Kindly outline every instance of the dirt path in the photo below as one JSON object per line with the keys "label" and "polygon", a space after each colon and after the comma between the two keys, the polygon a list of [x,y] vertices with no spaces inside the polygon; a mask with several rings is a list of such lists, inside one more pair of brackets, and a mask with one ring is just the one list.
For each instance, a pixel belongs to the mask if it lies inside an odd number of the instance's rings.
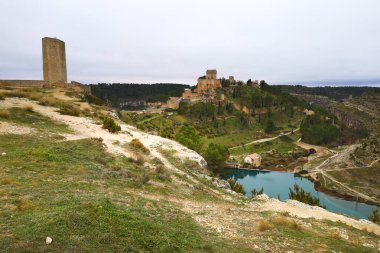
{"label": "dirt path", "polygon": [[325,147],[321,146],[313,145],[306,143],[300,141],[300,140],[295,143],[295,144],[300,147],[307,150],[314,149],[320,157],[321,156],[329,155],[333,152],[332,151]]}
{"label": "dirt path", "polygon": [[[284,133],[274,137],[266,138],[261,139],[257,140],[247,143],[243,144],[245,145],[249,145],[257,143],[261,143],[271,141],[276,139],[282,136],[284,136],[292,134],[292,130],[291,132]],[[239,146],[236,146],[229,148],[229,150],[234,149],[241,147],[241,145],[237,145]],[[293,131],[294,132],[301,130],[298,128]]]}
{"label": "dirt path", "polygon": [[[323,161],[323,162],[314,168],[310,170],[310,174],[315,177],[318,174],[322,175],[321,176],[326,178],[336,184],[342,187],[348,191],[353,193],[354,195],[370,201],[376,203],[378,200],[371,197],[364,193],[358,191],[352,188],[341,182],[332,176],[328,174],[328,171],[339,171],[335,169],[328,169],[328,167],[330,167],[334,164],[344,161],[345,157],[349,154],[351,150],[356,148],[358,146],[356,145],[352,145],[347,148],[337,153]],[[342,169],[338,169],[341,170],[354,169],[352,168],[346,168]]]}

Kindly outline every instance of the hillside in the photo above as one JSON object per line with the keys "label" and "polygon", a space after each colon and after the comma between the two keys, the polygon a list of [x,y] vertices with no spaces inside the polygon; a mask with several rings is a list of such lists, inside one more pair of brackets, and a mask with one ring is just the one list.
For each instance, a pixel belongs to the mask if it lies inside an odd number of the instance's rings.
{"label": "hillside", "polygon": [[[230,190],[226,181],[211,177],[200,155],[176,142],[138,129],[119,120],[111,108],[87,103],[79,92],[65,89],[31,90],[19,90],[7,89],[0,92],[0,252],[209,252],[326,252],[330,251],[353,252],[375,252],[380,250],[380,226],[367,221],[357,220],[294,201],[281,202],[261,195],[256,198],[247,198]],[[112,117],[121,127],[121,132],[111,133],[102,127],[102,119]],[[47,236],[52,238],[52,244],[44,243]]]}
{"label": "hillside", "polygon": [[323,163],[316,167],[309,166],[310,175],[320,182],[321,189],[353,199],[361,199],[367,202],[380,204],[380,198],[379,184],[380,180],[380,146],[379,142],[380,130],[380,117],[378,113],[380,106],[380,94],[377,92],[370,92],[346,101],[339,103],[328,100],[325,104],[334,110],[337,115],[344,115],[346,122],[357,122],[354,126],[358,125],[368,131],[368,137],[361,140],[351,145],[344,146],[337,150],[336,154]]}

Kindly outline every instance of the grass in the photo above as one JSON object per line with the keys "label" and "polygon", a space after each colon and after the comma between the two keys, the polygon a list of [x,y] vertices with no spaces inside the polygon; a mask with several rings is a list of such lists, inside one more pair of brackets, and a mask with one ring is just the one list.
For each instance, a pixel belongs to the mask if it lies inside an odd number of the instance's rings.
{"label": "grass", "polygon": [[7,109],[0,109],[0,118],[6,119],[10,117],[10,111]]}
{"label": "grass", "polygon": [[35,128],[41,131],[48,131],[56,133],[67,133],[72,132],[68,129],[67,125],[54,121],[49,118],[42,115],[37,112],[33,111],[33,109],[29,107],[23,108],[12,108],[7,110],[8,116],[2,120],[12,123],[14,123],[29,127]]}
{"label": "grass", "polygon": [[[0,195],[0,239],[1,251],[8,252],[68,252],[226,252],[237,251],[248,252],[244,245],[240,246],[229,245],[228,241],[223,241],[214,234],[206,231],[189,216],[168,203],[162,201],[158,202],[133,195],[126,194],[123,189],[140,187],[139,180],[145,181],[147,171],[125,158],[115,157],[107,153],[99,140],[93,139],[59,142],[40,138],[36,136],[0,135],[0,152],[7,151],[7,156],[0,156],[0,177],[2,181]],[[52,245],[46,245],[44,239],[48,236],[54,239]],[[121,171],[128,172],[133,176],[127,178],[122,175]]]}
{"label": "grass", "polygon": [[79,116],[81,112],[79,108],[70,104],[62,104],[59,111],[61,114],[73,116]]}
{"label": "grass", "polygon": [[46,90],[26,89],[18,89],[16,90],[12,90],[8,92],[2,94],[7,97],[22,97],[37,101],[40,105],[56,107],[59,108],[59,112],[62,114],[74,116],[79,116],[81,113],[80,109],[75,105],[69,102],[63,101],[54,97],[51,96]]}
{"label": "grass", "polygon": [[254,153],[258,153],[261,154],[268,151],[272,150],[276,150],[280,153],[286,153],[289,151],[297,149],[297,145],[287,139],[293,140],[289,137],[285,140],[284,140],[280,138],[270,141],[261,143],[257,143],[246,145],[243,146],[245,147],[241,147],[235,148],[230,150],[231,155],[236,155],[234,156],[241,155]]}

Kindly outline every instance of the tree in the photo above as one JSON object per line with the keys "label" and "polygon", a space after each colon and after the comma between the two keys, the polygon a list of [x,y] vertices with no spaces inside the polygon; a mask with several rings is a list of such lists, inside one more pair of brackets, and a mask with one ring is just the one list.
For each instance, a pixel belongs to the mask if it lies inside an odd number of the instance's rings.
{"label": "tree", "polygon": [[326,207],[320,204],[320,199],[317,197],[313,197],[310,192],[305,192],[303,188],[302,188],[297,184],[295,183],[293,187],[293,189],[289,188],[289,199],[291,199],[299,201],[310,205],[324,207],[322,208],[326,208]]}
{"label": "tree", "polygon": [[227,181],[229,184],[231,188],[231,190],[236,191],[234,192],[240,193],[244,195],[246,194],[246,192],[242,184],[238,183],[236,180],[232,179],[228,179]]}
{"label": "tree", "polygon": [[194,127],[185,125],[180,128],[180,129],[176,135],[175,134],[175,139],[182,144],[189,148],[198,152],[200,152],[203,142],[202,144],[202,139],[200,135],[196,130]]}
{"label": "tree", "polygon": [[269,86],[265,81],[266,80],[261,80],[260,83],[260,89],[265,90],[266,90],[270,87]]}
{"label": "tree", "polygon": [[217,175],[222,173],[225,166],[225,162],[229,155],[228,149],[224,146],[218,144],[210,143],[204,155],[205,159],[206,160],[208,165],[208,169],[213,173]]}
{"label": "tree", "polygon": [[262,187],[258,192],[254,187],[253,190],[251,191],[252,197],[257,197],[255,196],[260,195],[264,193],[264,188]]}
{"label": "tree", "polygon": [[378,207],[373,209],[372,208],[372,212],[370,216],[368,217],[370,221],[374,222],[375,223],[380,223],[380,218],[379,209]]}
{"label": "tree", "polygon": [[271,133],[275,131],[276,129],[274,122],[270,119],[271,120],[268,120],[264,128],[264,131],[267,133]]}
{"label": "tree", "polygon": [[249,86],[253,84],[251,83],[253,83],[251,79],[250,78],[247,82],[248,87]]}

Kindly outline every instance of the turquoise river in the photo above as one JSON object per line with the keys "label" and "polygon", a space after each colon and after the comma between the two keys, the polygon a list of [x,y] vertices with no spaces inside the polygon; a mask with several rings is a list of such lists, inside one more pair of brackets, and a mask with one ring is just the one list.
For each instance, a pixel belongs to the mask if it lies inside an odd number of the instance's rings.
{"label": "turquoise river", "polygon": [[262,186],[264,189],[264,193],[271,197],[278,198],[283,201],[288,199],[289,188],[292,188],[295,183],[302,187],[306,191],[319,198],[322,205],[326,206],[326,209],[332,212],[345,214],[346,215],[361,219],[368,219],[372,209],[377,207],[376,206],[358,202],[346,200],[332,196],[326,194],[315,190],[313,182],[305,178],[296,175],[292,173],[269,171],[250,170],[244,169],[237,169],[227,168],[223,177],[225,179],[229,179],[231,178],[243,185],[247,196],[251,196],[251,192],[253,189],[260,190]]}

